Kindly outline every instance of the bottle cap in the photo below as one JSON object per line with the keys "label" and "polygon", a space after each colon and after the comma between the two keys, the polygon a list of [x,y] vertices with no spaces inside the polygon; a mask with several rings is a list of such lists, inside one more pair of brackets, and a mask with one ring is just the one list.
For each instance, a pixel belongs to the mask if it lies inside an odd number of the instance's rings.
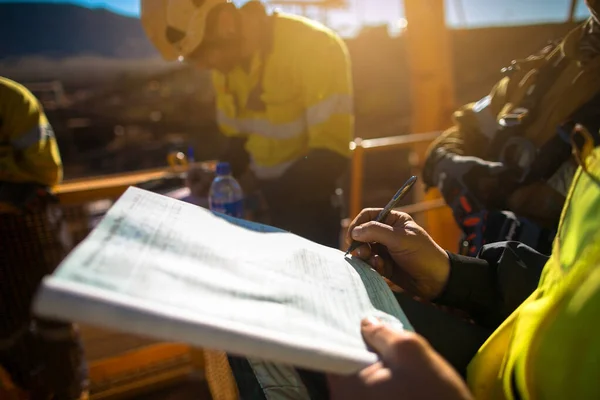
{"label": "bottle cap", "polygon": [[219,175],[230,175],[231,173],[231,168],[229,163],[227,162],[219,162],[216,167],[216,174]]}

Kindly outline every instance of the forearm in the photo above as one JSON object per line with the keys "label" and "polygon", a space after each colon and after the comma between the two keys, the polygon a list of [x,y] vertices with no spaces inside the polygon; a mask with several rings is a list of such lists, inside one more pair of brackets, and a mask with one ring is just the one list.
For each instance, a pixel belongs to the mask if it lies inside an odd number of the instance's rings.
{"label": "forearm", "polygon": [[454,307],[467,311],[476,322],[485,327],[496,327],[514,311],[537,287],[542,270],[548,258],[527,246],[517,242],[501,242],[484,246],[477,258],[466,257],[450,254],[450,260],[451,268],[449,280],[443,293],[435,302]]}
{"label": "forearm", "polygon": [[462,256],[448,252],[450,263],[450,274],[443,293],[435,301],[436,303],[460,309],[467,312],[471,315],[480,315],[485,313],[492,309],[493,305],[496,301],[495,296],[495,271],[488,261],[484,259]]}

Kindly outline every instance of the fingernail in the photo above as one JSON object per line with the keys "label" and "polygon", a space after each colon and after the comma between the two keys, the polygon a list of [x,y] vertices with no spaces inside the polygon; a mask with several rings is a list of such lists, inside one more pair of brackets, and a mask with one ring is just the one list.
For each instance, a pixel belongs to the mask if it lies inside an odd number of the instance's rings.
{"label": "fingernail", "polygon": [[362,320],[362,326],[365,328],[373,328],[382,324],[381,320],[375,317],[368,317]]}
{"label": "fingernail", "polygon": [[352,237],[355,239],[359,238],[364,232],[363,228],[360,226],[358,226],[354,228],[352,232]]}
{"label": "fingernail", "polygon": [[363,257],[364,255],[365,249],[364,251],[363,247],[359,247],[353,252],[359,257]]}

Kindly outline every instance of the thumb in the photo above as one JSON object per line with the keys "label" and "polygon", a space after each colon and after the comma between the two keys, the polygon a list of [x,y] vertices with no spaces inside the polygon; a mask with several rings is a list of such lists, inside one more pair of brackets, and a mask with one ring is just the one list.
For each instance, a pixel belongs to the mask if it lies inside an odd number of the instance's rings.
{"label": "thumb", "polygon": [[373,221],[371,221],[354,228],[351,234],[353,240],[365,243],[378,243],[389,248],[397,245],[398,238],[396,232],[392,226]]}
{"label": "thumb", "polygon": [[366,318],[361,323],[361,331],[364,341],[372,350],[378,354],[385,363],[392,364],[396,361],[396,344],[404,339],[407,335],[406,331],[395,329],[375,318]]}

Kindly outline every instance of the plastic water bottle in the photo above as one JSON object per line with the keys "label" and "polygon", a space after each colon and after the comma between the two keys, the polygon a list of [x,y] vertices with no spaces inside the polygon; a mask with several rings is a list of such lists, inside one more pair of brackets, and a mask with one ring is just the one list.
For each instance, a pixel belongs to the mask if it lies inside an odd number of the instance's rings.
{"label": "plastic water bottle", "polygon": [[216,176],[211,185],[209,192],[209,206],[210,210],[238,218],[244,218],[244,198],[242,190],[238,182],[231,174],[231,168],[228,162],[218,162],[216,169]]}

